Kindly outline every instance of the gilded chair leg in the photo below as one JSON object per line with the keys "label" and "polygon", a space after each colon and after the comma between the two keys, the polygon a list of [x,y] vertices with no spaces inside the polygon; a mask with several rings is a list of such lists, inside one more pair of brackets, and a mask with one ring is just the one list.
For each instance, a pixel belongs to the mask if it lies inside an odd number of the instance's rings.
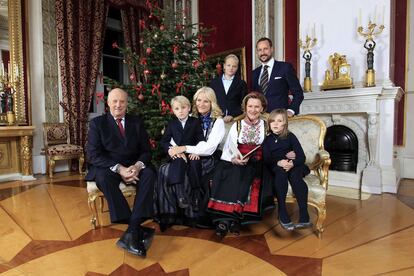
{"label": "gilded chair leg", "polygon": [[49,160],[49,156],[46,155],[46,174],[49,174],[50,172]]}
{"label": "gilded chair leg", "polygon": [[84,155],[81,155],[79,158],[79,174],[81,174],[82,176],[83,172],[84,158]]}
{"label": "gilded chair leg", "polygon": [[100,197],[99,198],[100,212],[103,213],[104,209],[104,197],[102,196]]}
{"label": "gilded chair leg", "polygon": [[92,229],[96,229],[96,227],[100,225],[99,222],[96,205],[96,196],[94,197],[88,197],[88,203],[90,210],[92,214],[92,216],[90,220]]}
{"label": "gilded chair leg", "polygon": [[50,158],[49,161],[49,174],[50,178],[53,178],[53,174],[55,166],[55,160],[54,160]]}
{"label": "gilded chair leg", "polygon": [[318,217],[316,225],[317,235],[318,233],[318,238],[322,238],[322,234],[324,230],[323,224],[326,218],[326,206],[324,205],[319,207],[315,209],[317,209]]}

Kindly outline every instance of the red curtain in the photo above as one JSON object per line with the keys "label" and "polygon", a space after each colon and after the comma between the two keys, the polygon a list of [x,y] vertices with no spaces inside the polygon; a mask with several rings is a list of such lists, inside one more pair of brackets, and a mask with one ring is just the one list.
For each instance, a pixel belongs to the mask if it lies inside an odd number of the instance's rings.
{"label": "red curtain", "polygon": [[65,122],[69,125],[71,143],[78,145],[84,146],[87,138],[87,132],[88,112],[92,97],[96,89],[96,83],[99,67],[101,61],[108,4],[103,0],[56,0],[56,18],[57,38],[62,89],[63,99],[61,103],[64,109]]}

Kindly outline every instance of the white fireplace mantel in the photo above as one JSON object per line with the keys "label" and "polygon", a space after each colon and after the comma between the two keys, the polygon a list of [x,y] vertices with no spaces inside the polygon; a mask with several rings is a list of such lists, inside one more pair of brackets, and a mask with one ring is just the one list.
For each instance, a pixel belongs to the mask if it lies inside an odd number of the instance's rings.
{"label": "white fireplace mantel", "polygon": [[350,128],[359,135],[359,144],[363,146],[359,151],[358,169],[356,173],[350,173],[330,171],[330,185],[358,189],[362,192],[380,194],[384,192],[397,193],[399,178],[393,165],[394,135],[394,123],[395,103],[401,99],[403,92],[400,87],[358,87],[360,88],[337,90],[321,91],[306,93],[300,109],[300,114],[312,114],[320,117],[328,124],[343,124]]}

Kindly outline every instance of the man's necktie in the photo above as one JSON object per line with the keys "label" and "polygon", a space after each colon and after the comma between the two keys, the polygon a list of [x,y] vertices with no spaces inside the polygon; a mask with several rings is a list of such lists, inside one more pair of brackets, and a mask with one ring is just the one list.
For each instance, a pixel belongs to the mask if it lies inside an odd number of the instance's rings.
{"label": "man's necktie", "polygon": [[123,137],[125,136],[125,130],[122,124],[122,119],[116,119],[118,127],[120,132]]}
{"label": "man's necktie", "polygon": [[268,65],[264,65],[264,67],[260,80],[260,84],[262,91],[263,94],[266,95],[269,84],[268,81],[269,75],[268,77],[268,72],[267,68],[269,67]]}

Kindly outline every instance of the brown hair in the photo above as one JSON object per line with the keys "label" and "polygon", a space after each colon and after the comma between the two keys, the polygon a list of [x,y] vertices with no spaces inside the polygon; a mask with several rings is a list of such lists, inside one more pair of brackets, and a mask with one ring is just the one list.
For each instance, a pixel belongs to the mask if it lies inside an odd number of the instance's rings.
{"label": "brown hair", "polygon": [[263,110],[262,112],[265,112],[267,107],[267,101],[264,95],[261,93],[254,91],[252,92],[251,92],[245,96],[242,102],[242,111],[245,112],[246,112],[246,108],[248,100],[251,99],[256,99],[260,100]]}
{"label": "brown hair", "polygon": [[257,49],[257,45],[261,42],[266,41],[268,42],[270,47],[274,46],[273,45],[272,40],[266,37],[263,37],[259,39],[256,43],[256,47]]}
{"label": "brown hair", "polygon": [[288,119],[287,110],[285,109],[274,109],[269,115],[267,122],[269,132],[273,132],[271,130],[270,124],[275,121],[275,117],[278,115],[282,115],[283,119],[285,123],[283,131],[279,134],[279,137],[287,137],[288,133],[289,133],[288,128]]}

